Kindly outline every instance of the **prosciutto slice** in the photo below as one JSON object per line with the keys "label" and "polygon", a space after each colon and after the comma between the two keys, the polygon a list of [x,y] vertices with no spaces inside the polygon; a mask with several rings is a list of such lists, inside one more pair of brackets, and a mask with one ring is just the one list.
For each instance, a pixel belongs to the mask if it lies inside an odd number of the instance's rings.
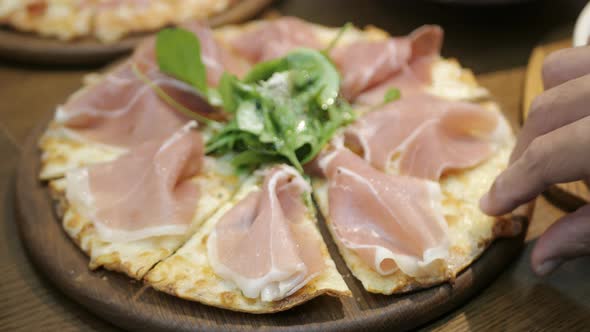
{"label": "prosciutto slice", "polygon": [[83,216],[92,221],[101,239],[112,242],[126,242],[156,236],[185,234],[189,228],[198,203],[198,187],[189,180],[201,170],[203,155],[203,143],[199,133],[190,129],[196,126],[196,122],[191,122],[164,140],[153,140],[136,147],[126,154],[115,160],[71,171],[66,174],[67,190],[67,197]]}
{"label": "prosciutto slice", "polygon": [[387,175],[373,168],[365,161],[349,150],[342,148],[338,148],[330,153],[320,156],[318,162],[328,182],[329,208],[330,225],[336,238],[345,246],[355,252],[366,263],[381,275],[388,275],[398,270],[413,277],[423,277],[441,271],[431,268],[436,261],[446,260],[448,256],[449,241],[448,226],[442,216],[440,206],[441,194],[439,186],[435,183],[410,177]]}
{"label": "prosciutto slice", "polygon": [[[98,82],[77,93],[64,105],[58,108],[56,120],[63,123],[76,134],[92,141],[124,148],[131,148],[151,139],[163,139],[184,125],[188,119],[160,98],[155,91],[134,72],[134,67],[141,72],[178,102],[187,108],[208,117],[217,117],[212,109],[195,91],[191,86],[159,72],[156,62],[155,47],[155,38],[144,41],[137,49],[131,59],[113,70]],[[240,64],[232,63],[228,52],[217,45],[209,28],[197,23],[185,26],[199,37],[202,47],[202,56],[206,66],[209,84],[216,85],[225,68],[239,75],[244,71]]]}
{"label": "prosciutto slice", "polygon": [[309,222],[311,213],[302,198],[312,190],[309,185],[293,168],[282,165],[274,167],[267,173],[261,190],[252,192],[231,209],[221,218],[208,238],[208,255],[211,266],[217,275],[236,284],[247,298],[259,298],[263,301],[275,301],[291,295],[320,273],[324,267],[319,239],[314,234],[314,224]]}
{"label": "prosciutto slice", "polygon": [[426,94],[416,94],[388,104],[377,110],[366,114],[345,131],[347,145],[360,154],[377,169],[385,171],[395,155],[400,154],[400,173],[437,181],[446,170],[468,168],[476,165],[489,157],[493,151],[493,140],[499,124],[499,117],[495,112],[489,111],[476,104],[450,101]]}
{"label": "prosciutto slice", "polygon": [[[374,88],[379,88],[378,92],[374,91],[368,96],[372,98],[366,96],[360,100],[374,104],[383,101],[383,95],[388,88],[393,86],[400,89],[404,92],[417,89],[430,81],[429,69],[432,62],[439,54],[442,43],[443,33],[441,28],[437,26],[424,26],[414,31],[407,37],[394,38],[378,41],[362,40],[335,48],[331,55],[343,77],[342,88],[342,93],[345,98],[354,102],[360,94]],[[380,98],[376,100],[378,93]]]}
{"label": "prosciutto slice", "polygon": [[300,19],[293,17],[283,17],[268,21],[261,22],[260,26],[256,27],[250,31],[240,34],[231,41],[231,45],[237,53],[244,56],[253,63],[264,61],[281,57],[285,55],[290,51],[296,48],[303,47],[318,49],[322,47],[321,43],[314,33],[313,25]]}

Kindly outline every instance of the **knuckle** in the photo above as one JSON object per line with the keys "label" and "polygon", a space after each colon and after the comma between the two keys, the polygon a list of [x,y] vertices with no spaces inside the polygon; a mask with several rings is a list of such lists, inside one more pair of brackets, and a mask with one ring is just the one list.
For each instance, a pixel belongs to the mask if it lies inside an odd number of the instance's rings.
{"label": "knuckle", "polygon": [[562,63],[563,59],[567,55],[567,51],[563,50],[559,50],[549,54],[544,60],[543,63],[542,73],[543,79],[546,83],[554,81],[556,79],[558,79],[561,73],[560,64]]}
{"label": "knuckle", "polygon": [[529,115],[528,116],[527,122],[534,122],[538,121],[540,117],[542,117],[549,102],[548,93],[544,93],[540,95],[536,97],[535,97],[531,104],[530,110],[531,110]]}

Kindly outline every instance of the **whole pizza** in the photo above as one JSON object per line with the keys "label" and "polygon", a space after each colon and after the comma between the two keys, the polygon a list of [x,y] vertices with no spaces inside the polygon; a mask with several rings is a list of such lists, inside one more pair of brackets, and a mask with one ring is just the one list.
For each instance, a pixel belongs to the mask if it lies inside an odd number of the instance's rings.
{"label": "whole pizza", "polygon": [[[505,118],[486,90],[457,61],[440,57],[444,31],[438,26],[423,26],[406,36],[393,37],[376,27],[358,29],[348,24],[340,28],[324,27],[289,16],[215,29],[196,22],[164,31],[142,43],[130,58],[105,73],[90,75],[81,89],[60,106],[40,142],[42,165],[40,180],[48,181],[66,232],[90,258],[90,269],[104,268],[121,273],[174,296],[232,310],[256,313],[269,313],[284,310],[321,295],[348,296],[352,295],[340,272],[348,269],[369,292],[391,295],[450,281],[479,257],[497,236],[519,233],[518,226],[508,219],[485,216],[477,204],[494,179],[506,166],[515,139]],[[335,243],[346,266],[337,267],[325,243]]]}
{"label": "whole pizza", "polygon": [[153,31],[172,24],[178,24],[191,19],[205,19],[220,13],[235,5],[241,0],[1,0],[0,5],[0,23],[11,26],[19,30],[37,33],[45,36],[58,38],[62,40],[70,40],[81,37],[92,36],[103,42],[114,42],[129,34]]}

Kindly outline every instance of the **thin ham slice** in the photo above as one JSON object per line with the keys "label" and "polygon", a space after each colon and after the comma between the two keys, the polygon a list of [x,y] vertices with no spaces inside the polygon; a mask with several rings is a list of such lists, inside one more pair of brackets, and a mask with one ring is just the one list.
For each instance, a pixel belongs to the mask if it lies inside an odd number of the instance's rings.
{"label": "thin ham slice", "polygon": [[[166,137],[186,123],[188,119],[158,97],[151,87],[145,84],[135,76],[129,62],[106,76],[101,82],[86,89],[72,98],[63,106],[59,108],[56,117],[57,121],[63,122],[67,128],[86,139],[92,141],[124,148],[131,148],[151,139],[161,139]],[[151,79],[157,84],[183,90],[188,94],[194,94],[192,88],[182,82],[168,78],[156,72],[151,72]]]}
{"label": "thin ham slice", "polygon": [[196,122],[190,122],[165,140],[153,140],[136,147],[126,154],[115,160],[71,171],[66,174],[67,190],[67,198],[80,213],[92,221],[101,239],[112,242],[120,242],[133,241],[149,237],[168,235],[184,235],[189,228],[198,203],[198,187],[189,180],[198,173],[201,167],[203,156],[203,143],[199,133],[190,129],[196,126]]}
{"label": "thin ham slice", "polygon": [[300,19],[293,17],[282,17],[276,19],[263,22],[257,27],[251,30],[238,35],[231,40],[231,45],[237,53],[244,56],[253,63],[264,61],[281,57],[285,55],[292,50],[301,47],[319,49],[323,46],[314,33],[313,25]]}
{"label": "thin ham slice", "polygon": [[438,180],[445,171],[472,167],[487,159],[494,151],[491,140],[498,126],[499,119],[497,114],[471,104],[460,103],[451,107],[439,120],[430,122],[421,129],[405,148],[400,160],[400,173],[432,180]]}
{"label": "thin ham slice", "polygon": [[208,83],[213,86],[217,85],[223,73],[226,71],[240,77],[246,74],[250,68],[250,64],[242,56],[238,57],[215,40],[213,32],[209,27],[198,21],[193,21],[182,25],[182,27],[196,34],[200,41],[202,60],[207,70]]}
{"label": "thin ham slice", "polygon": [[[342,89],[343,96],[350,101],[354,101],[364,92],[378,87],[380,93],[373,91],[370,98],[366,96],[360,101],[373,104],[380,103],[383,99],[383,95],[388,87],[395,87],[400,89],[404,92],[417,89],[430,81],[429,69],[432,62],[439,55],[443,37],[442,29],[437,26],[424,26],[412,32],[409,36],[378,41],[362,40],[337,47],[333,51],[331,56],[343,76]],[[380,99],[376,100],[378,94]]]}
{"label": "thin ham slice", "polygon": [[[175,100],[190,110],[211,118],[219,118],[219,114],[212,109],[201,96],[196,93],[193,87],[160,72],[156,62],[155,37],[143,42],[135,51],[132,58],[109,73],[101,80],[76,94],[64,105],[58,108],[56,120],[88,140],[124,148],[131,148],[151,139],[163,139],[186,123],[188,119],[159,97],[153,89],[138,77],[134,70],[134,66]],[[209,85],[216,85],[224,70],[240,75],[246,70],[245,63],[229,55],[229,51],[222,49],[213,38],[211,30],[199,22],[184,26],[200,38],[202,57],[207,69]]]}
{"label": "thin ham slice", "polygon": [[425,89],[431,82],[431,69],[435,57],[421,57],[404,66],[400,71],[385,81],[361,93],[354,99],[354,103],[358,105],[364,105],[368,106],[381,104],[384,100],[385,95],[389,89],[394,88],[399,89],[403,97],[425,93]]}
{"label": "thin ham slice", "polygon": [[311,214],[302,198],[312,190],[309,185],[293,168],[283,165],[273,167],[265,177],[262,190],[252,192],[231,209],[221,218],[208,238],[208,255],[211,266],[217,275],[236,284],[247,298],[259,298],[263,301],[274,301],[287,297],[302,287],[321,272],[324,267],[319,240],[313,233],[315,225],[309,222]]}
{"label": "thin ham slice", "polygon": [[435,183],[410,177],[388,175],[375,169],[351,151],[344,148],[338,148],[333,151],[320,156],[318,162],[328,182],[329,208],[330,225],[336,238],[345,246],[355,252],[369,266],[382,275],[388,275],[398,270],[413,277],[422,277],[439,273],[444,273],[444,269],[436,268],[438,262],[444,262],[448,257],[449,237],[447,225],[441,214],[440,203],[441,196],[440,187]]}
{"label": "thin ham slice", "polygon": [[468,168],[476,165],[489,157],[493,151],[493,138],[499,123],[499,115],[473,103],[449,101],[427,94],[416,94],[385,105],[381,108],[365,115],[345,131],[347,145],[361,155],[376,168],[385,171],[393,158],[400,153],[400,170],[402,174],[424,178],[437,181],[446,170]]}

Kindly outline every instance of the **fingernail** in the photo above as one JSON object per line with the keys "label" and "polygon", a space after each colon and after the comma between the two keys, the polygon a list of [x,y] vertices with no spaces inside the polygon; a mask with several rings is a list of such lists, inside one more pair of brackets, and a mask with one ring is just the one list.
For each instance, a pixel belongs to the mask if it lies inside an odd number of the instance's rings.
{"label": "fingernail", "polygon": [[552,272],[563,263],[563,261],[559,259],[556,259],[552,260],[548,260],[538,265],[535,269],[535,271],[538,275],[543,276],[547,275]]}

